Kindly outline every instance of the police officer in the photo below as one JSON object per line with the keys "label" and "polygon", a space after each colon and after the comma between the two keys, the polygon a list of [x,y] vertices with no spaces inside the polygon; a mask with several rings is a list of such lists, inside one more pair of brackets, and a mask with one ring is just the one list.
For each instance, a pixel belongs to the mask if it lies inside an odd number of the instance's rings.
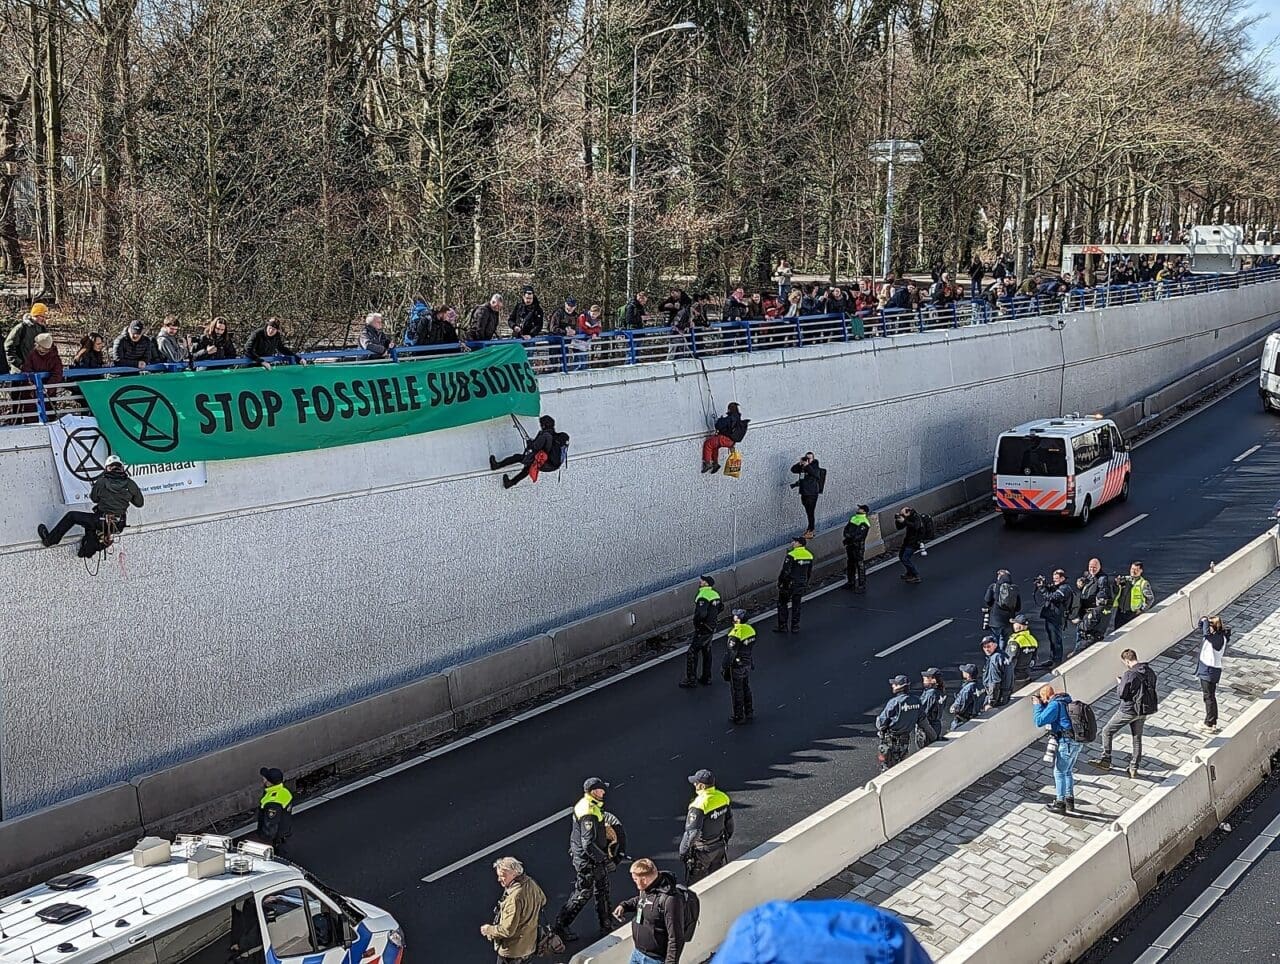
{"label": "police officer", "polygon": [[866,590],[865,548],[870,526],[869,513],[869,506],[860,503],[843,530],[843,543],[845,547],[847,560],[846,575],[846,588],[858,594],[863,594]]}
{"label": "police officer", "polygon": [[283,784],[284,776],[281,769],[264,767],[259,770],[265,787],[258,807],[257,834],[261,840],[271,845],[277,856],[285,856],[286,843],[291,832],[293,794]]}
{"label": "police officer", "polygon": [[981,648],[986,660],[983,670],[983,687],[986,692],[985,710],[1005,705],[1010,701],[1013,685],[1013,665],[1000,647],[994,636],[989,634],[983,639]]}
{"label": "police officer", "polygon": [[710,770],[701,769],[687,779],[696,792],[688,808],[683,835],[679,847],[679,854],[686,871],[686,883],[691,885],[727,864],[727,846],[734,832],[734,824],[729,797],[715,786],[715,778]]}
{"label": "police officer", "polygon": [[1128,576],[1122,576],[1117,580],[1118,588],[1116,607],[1115,628],[1118,629],[1152,607],[1155,601],[1153,590],[1150,583],[1143,577],[1144,567],[1141,561],[1131,563]]}
{"label": "police officer", "polygon": [[951,707],[952,719],[951,730],[957,730],[964,724],[982,712],[986,701],[986,694],[975,664],[966,663],[959,666],[963,683]]}
{"label": "police officer", "polygon": [[612,930],[608,869],[608,856],[602,804],[609,784],[598,777],[591,777],[583,783],[583,796],[574,807],[569,852],[575,875],[573,890],[554,921],[553,930],[566,942],[577,940],[577,936],[569,928],[585,906],[594,896],[597,918],[602,935]]}
{"label": "police officer", "polygon": [[1038,650],[1038,642],[1029,630],[1029,620],[1025,614],[1019,613],[1012,620],[1013,631],[1008,640],[1007,653],[1014,665],[1014,682],[1027,682]]}
{"label": "police officer", "polygon": [[889,680],[893,695],[875,720],[879,738],[879,761],[881,773],[902,761],[910,753],[910,740],[913,730],[924,720],[920,698],[909,692],[909,679],[904,675],[897,675]]}
{"label": "police officer", "polygon": [[699,589],[695,599],[693,622],[693,637],[686,655],[686,678],[678,685],[683,688],[692,688],[699,684],[706,686],[711,684],[711,647],[717,621],[723,610],[721,598],[715,587],[715,579],[707,574],[699,578]]}
{"label": "police officer", "polygon": [[736,609],[732,611],[733,625],[727,634],[727,650],[722,669],[723,678],[731,684],[733,712],[729,720],[735,724],[745,724],[753,718],[752,694],[750,684],[750,672],[754,668],[753,653],[756,631],[746,620],[746,610]]}
{"label": "police officer", "polygon": [[1048,661],[1042,664],[1043,669],[1062,663],[1064,656],[1063,634],[1075,607],[1075,590],[1068,580],[1065,570],[1055,569],[1051,575],[1051,582],[1046,582],[1041,576],[1036,579],[1035,594],[1043,603],[1040,613],[1044,623],[1050,654]]}
{"label": "police officer", "polygon": [[1105,572],[1099,559],[1094,558],[1089,561],[1086,571],[1077,582],[1079,597],[1076,617],[1073,621],[1077,627],[1077,639],[1072,655],[1079,653],[1095,642],[1099,641],[1106,635],[1115,597],[1115,587],[1111,576]]}
{"label": "police officer", "polygon": [[946,695],[946,689],[941,670],[936,667],[928,667],[922,673],[923,688],[921,696],[922,716],[929,724],[928,728],[921,728],[926,738],[924,745],[940,737],[944,731],[942,726]]}
{"label": "police officer", "polygon": [[1010,572],[1006,569],[1000,569],[986,591],[982,613],[983,619],[982,630],[991,632],[1001,645],[1008,640],[1012,632],[1012,621],[1014,616],[1020,612],[1022,606],[1019,589],[1012,581]]}
{"label": "police officer", "polygon": [[807,547],[806,537],[799,536],[792,539],[792,545],[785,558],[778,579],[777,624],[774,631],[778,633],[786,633],[790,613],[790,633],[800,632],[800,619],[803,594],[808,585],[815,557]]}

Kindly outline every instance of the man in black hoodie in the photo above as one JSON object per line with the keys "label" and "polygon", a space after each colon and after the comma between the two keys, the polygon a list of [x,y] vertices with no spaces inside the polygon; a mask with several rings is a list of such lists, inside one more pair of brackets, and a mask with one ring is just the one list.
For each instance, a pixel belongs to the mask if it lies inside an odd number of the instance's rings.
{"label": "man in black hoodie", "polygon": [[615,908],[614,916],[620,922],[633,915],[632,934],[635,950],[645,958],[645,964],[678,964],[685,944],[683,898],[677,889],[676,879],[671,873],[658,870],[653,861],[642,857],[631,864],[631,875],[638,891],[637,896],[624,901]]}
{"label": "man in black hoodie", "polygon": [[244,349],[245,356],[268,371],[272,368],[272,363],[266,360],[268,357],[283,356],[299,364],[302,360],[294,350],[287,344],[278,320],[274,316],[268,318],[263,327],[255,330],[249,337]]}
{"label": "man in black hoodie", "polygon": [[825,472],[812,452],[807,452],[798,462],[791,467],[790,471],[800,477],[798,481],[791,484],[791,488],[798,488],[803,506],[807,515],[807,529],[804,534],[806,538],[812,538],[815,534],[815,511],[818,498],[822,490]]}
{"label": "man in black hoodie", "polygon": [[508,322],[514,338],[532,338],[541,334],[544,324],[543,310],[532,286],[527,284],[522,290],[521,299],[512,309]]}
{"label": "man in black hoodie", "polygon": [[1100,757],[1089,762],[1100,769],[1109,770],[1112,765],[1112,748],[1115,736],[1124,726],[1129,728],[1134,743],[1128,769],[1129,779],[1136,779],[1142,756],[1142,738],[1145,721],[1158,708],[1157,679],[1155,672],[1145,663],[1140,661],[1135,650],[1127,648],[1119,655],[1126,668],[1122,676],[1117,677],[1116,693],[1120,701],[1118,710],[1103,728],[1101,735],[1102,752]]}
{"label": "man in black hoodie", "polygon": [[506,458],[500,461],[490,454],[489,463],[491,471],[497,471],[503,468],[517,464],[523,464],[521,471],[511,478],[504,474],[502,481],[504,489],[508,489],[530,476],[536,482],[539,473],[543,471],[555,471],[560,468],[561,456],[554,419],[548,415],[544,415],[539,418],[539,432],[531,439],[527,440],[524,451]]}

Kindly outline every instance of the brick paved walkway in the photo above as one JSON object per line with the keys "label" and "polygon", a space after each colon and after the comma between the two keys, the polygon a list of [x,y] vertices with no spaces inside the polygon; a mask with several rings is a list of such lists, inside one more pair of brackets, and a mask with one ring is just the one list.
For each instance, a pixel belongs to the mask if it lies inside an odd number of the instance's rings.
{"label": "brick paved walkway", "polygon": [[[1104,773],[1086,763],[1100,753],[1100,742],[1085,747],[1076,770],[1077,816],[1062,818],[1045,810],[1054,795],[1051,767],[1043,761],[1044,741],[1038,741],[931,814],[808,895],[810,899],[847,898],[880,905],[901,917],[937,960],[988,921],[1124,811],[1168,773],[1189,760],[1211,738],[1202,729],[1203,705],[1194,672],[1200,641],[1197,632],[1151,663],[1159,677],[1160,710],[1145,726],[1143,767],[1136,782],[1125,775],[1131,744],[1127,728],[1117,736],[1113,752],[1114,770]],[[1225,726],[1280,679],[1280,574],[1270,575],[1222,613],[1234,631],[1218,692],[1220,728]],[[1094,702],[1100,729],[1114,712],[1118,700],[1112,693]],[[1030,712],[1021,706],[1012,712]]]}

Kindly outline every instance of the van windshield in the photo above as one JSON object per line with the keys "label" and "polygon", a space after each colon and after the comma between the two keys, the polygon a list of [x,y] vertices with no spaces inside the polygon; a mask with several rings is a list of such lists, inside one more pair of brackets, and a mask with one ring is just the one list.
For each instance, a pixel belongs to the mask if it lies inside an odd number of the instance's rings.
{"label": "van windshield", "polygon": [[1060,438],[1048,438],[1040,436],[1006,436],[1000,439],[998,446],[996,471],[998,475],[1050,477],[1067,477],[1066,443]]}

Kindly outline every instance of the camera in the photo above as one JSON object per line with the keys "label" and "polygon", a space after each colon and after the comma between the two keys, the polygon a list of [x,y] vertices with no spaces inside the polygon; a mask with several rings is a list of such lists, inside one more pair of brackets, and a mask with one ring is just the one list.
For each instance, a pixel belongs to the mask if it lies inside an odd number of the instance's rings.
{"label": "camera", "polygon": [[1042,590],[1048,585],[1048,581],[1044,575],[1037,575],[1032,582],[1036,590]]}

